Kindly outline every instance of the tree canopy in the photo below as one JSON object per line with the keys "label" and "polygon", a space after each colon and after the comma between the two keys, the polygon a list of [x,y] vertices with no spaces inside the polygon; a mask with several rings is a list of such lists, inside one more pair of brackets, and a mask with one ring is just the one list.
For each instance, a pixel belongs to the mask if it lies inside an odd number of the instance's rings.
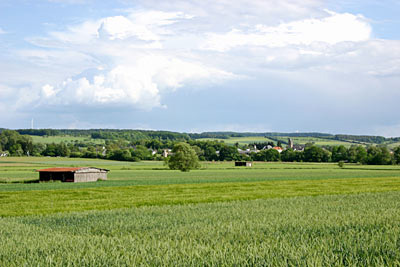
{"label": "tree canopy", "polygon": [[167,163],[170,169],[175,170],[180,170],[184,172],[187,172],[193,169],[196,169],[200,167],[199,160],[195,150],[188,144],[186,143],[181,142],[176,144],[175,144],[172,151],[173,155],[168,158],[167,159]]}

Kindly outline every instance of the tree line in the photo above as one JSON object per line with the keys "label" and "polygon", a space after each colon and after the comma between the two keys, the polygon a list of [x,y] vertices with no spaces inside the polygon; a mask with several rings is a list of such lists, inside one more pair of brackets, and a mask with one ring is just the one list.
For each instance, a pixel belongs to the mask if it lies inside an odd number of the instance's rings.
{"label": "tree line", "polygon": [[77,129],[19,129],[15,131],[22,135],[45,136],[63,136],[67,135],[77,137],[85,137],[89,136],[94,139],[110,139],[114,140],[118,139],[122,139],[130,141],[146,139],[171,140],[186,140],[190,139],[189,135],[185,133],[181,133],[168,131],[137,130],[105,129],[85,129],[81,130]]}
{"label": "tree line", "polygon": [[[10,130],[3,130],[0,134],[0,152],[15,156],[40,156],[90,158],[100,158],[114,160],[132,161],[149,160],[163,160],[162,153],[166,150],[171,149],[178,143],[182,142],[186,143],[193,149],[200,160],[205,161],[273,161],[296,162],[343,162],[379,165],[400,164],[400,147],[396,147],[393,151],[384,146],[365,146],[355,145],[348,148],[342,145],[338,146],[319,147],[312,144],[306,144],[304,151],[295,151],[291,149],[286,149],[280,153],[274,149],[261,149],[267,146],[274,146],[274,142],[268,142],[257,144],[253,144],[245,146],[237,144],[233,146],[220,141],[207,141],[188,139],[180,139],[176,140],[166,139],[145,139],[130,141],[119,139],[107,139],[104,144],[97,144],[90,142],[54,143],[50,144],[34,143],[30,136],[20,134],[16,131]],[[249,154],[245,154],[239,153],[238,148],[245,149],[255,147],[260,150],[258,153],[253,152]]]}

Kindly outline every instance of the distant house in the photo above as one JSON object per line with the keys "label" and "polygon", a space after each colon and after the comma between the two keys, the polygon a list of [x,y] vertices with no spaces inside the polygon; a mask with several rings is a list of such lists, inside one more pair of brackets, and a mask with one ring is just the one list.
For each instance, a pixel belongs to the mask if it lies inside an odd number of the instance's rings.
{"label": "distant house", "polygon": [[109,170],[92,167],[58,167],[54,168],[50,168],[37,170],[39,173],[39,181],[51,181],[72,182],[91,182],[101,180],[107,180],[107,174]]}
{"label": "distant house", "polygon": [[172,153],[172,149],[164,149],[162,155],[162,156],[166,158],[167,156],[168,158],[168,154],[169,155]]}
{"label": "distant house", "polygon": [[283,148],[282,147],[275,146],[277,147],[273,147],[272,149],[277,150],[280,154],[283,150]]}
{"label": "distant house", "polygon": [[238,161],[234,163],[236,164],[235,165],[236,167],[241,166],[248,167],[252,167],[252,162],[242,162]]}
{"label": "distant house", "polygon": [[246,154],[247,155],[251,153],[252,151],[249,149],[243,150],[239,148],[237,149],[240,155],[241,154]]}
{"label": "distant house", "polygon": [[304,151],[305,146],[303,145],[293,145],[293,150],[296,151]]}
{"label": "distant house", "polygon": [[263,150],[267,150],[273,148],[273,146],[269,145],[265,146],[261,149]]}
{"label": "distant house", "polygon": [[253,149],[249,149],[249,148],[245,150],[243,150],[239,148],[237,149],[239,153],[240,154],[244,154],[248,155],[252,153],[257,153],[261,151],[256,148],[255,144]]}

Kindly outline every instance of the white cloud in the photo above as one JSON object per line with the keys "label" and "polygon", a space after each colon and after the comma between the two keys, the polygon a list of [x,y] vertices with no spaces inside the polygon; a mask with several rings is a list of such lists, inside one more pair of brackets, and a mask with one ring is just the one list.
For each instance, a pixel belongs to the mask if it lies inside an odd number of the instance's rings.
{"label": "white cloud", "polygon": [[150,0],[141,0],[140,5],[148,9],[154,9],[155,6],[160,10],[175,12],[178,10],[195,15],[202,23],[201,28],[207,28],[217,32],[226,27],[230,27],[236,24],[246,24],[250,25],[260,23],[275,24],[286,19],[290,21],[306,17],[312,17],[322,14],[321,9],[324,3],[320,0],[254,0],[250,1],[246,0],[237,0],[233,1],[229,0],[194,0],[190,1],[184,0],[172,0],[168,1]]}
{"label": "white cloud", "polygon": [[[112,41],[123,40],[131,38],[135,38],[139,41],[157,42],[165,35],[171,35],[173,32],[165,27],[177,23],[183,20],[191,19],[192,16],[179,12],[146,11],[140,10],[136,10],[125,16],[122,15],[102,18],[97,20],[88,20],[80,24],[67,27],[65,31],[52,32],[46,37],[31,38],[31,42],[36,45],[46,47],[69,47],[72,45],[92,45],[100,39],[107,39]],[[130,40],[128,44],[132,44],[136,40]]]}
{"label": "white cloud", "polygon": [[102,36],[108,37],[110,40],[121,39],[125,39],[134,36],[142,40],[150,41],[159,40],[159,37],[148,29],[147,29],[145,25],[135,25],[132,21],[127,18],[123,16],[116,16],[114,17],[105,18],[102,22],[100,27],[98,31],[101,37]]}
{"label": "white cloud", "polygon": [[6,34],[6,30],[5,32],[0,26],[0,34]]}
{"label": "white cloud", "polygon": [[191,81],[199,81],[203,79],[211,80],[217,78],[232,78],[231,74],[216,69],[203,66],[201,64],[184,61],[177,58],[154,54],[138,56],[129,64],[119,64],[109,70],[101,70],[92,77],[83,77],[76,79],[68,79],[55,88],[50,85],[45,85],[42,89],[45,103],[67,105],[76,103],[88,105],[107,104],[122,104],[145,110],[149,110],[155,107],[164,107],[161,103],[161,91],[170,90],[174,90]]}
{"label": "white cloud", "polygon": [[[0,60],[1,77],[0,83],[14,90],[0,91],[0,102],[6,95],[11,106],[31,111],[37,105],[47,111],[60,109],[94,111],[99,107],[106,110],[131,109],[149,110],[169,105],[184,106],[183,98],[190,94],[204,97],[198,100],[205,108],[213,95],[216,104],[209,109],[224,112],[228,102],[234,102],[249,114],[271,114],[271,96],[279,98],[281,91],[294,98],[274,107],[278,110],[288,103],[296,105],[302,110],[309,99],[314,113],[333,99],[337,100],[331,110],[333,115],[337,105],[350,114],[354,108],[360,116],[367,113],[365,106],[371,104],[378,98],[380,103],[386,103],[396,96],[400,72],[400,42],[374,39],[369,21],[361,15],[346,13],[335,13],[324,10],[322,0],[256,0],[252,1],[204,0],[186,1],[182,0],[162,1],[147,0],[139,2],[140,10],[114,10],[109,17],[83,20],[80,24],[66,26],[64,30],[50,32],[46,35],[28,39],[36,47],[10,50],[3,54],[11,55],[9,61]],[[226,95],[226,99],[221,97],[222,93],[213,91],[180,93],[179,90],[191,90],[200,88],[217,90],[216,82]],[[256,100],[265,97],[263,106],[243,101],[250,95]],[[246,92],[228,95],[235,86]],[[244,81],[225,82],[239,77],[249,78]],[[135,111],[150,117],[152,113]],[[166,97],[176,91],[176,98]],[[261,116],[256,121],[270,120]],[[83,115],[78,114],[74,120],[78,121]]]}
{"label": "white cloud", "polygon": [[[165,38],[174,36],[173,29],[166,27],[177,23],[182,20],[189,20],[192,16],[179,12],[143,11],[136,11],[124,16],[114,16],[92,21],[86,21],[79,25],[69,26],[65,32],[52,32],[48,37],[31,39],[34,44],[49,47],[62,47],[62,51],[50,50],[32,50],[20,51],[19,55],[42,65],[50,65],[56,58],[66,65],[86,66],[86,71],[72,75],[56,85],[52,83],[42,85],[40,94],[43,98],[42,104],[81,104],[85,105],[114,104],[130,105],[135,108],[149,110],[155,107],[162,107],[161,94],[169,90],[173,91],[193,81],[200,82],[201,78],[211,82],[234,77],[231,73],[204,64],[201,59],[192,56],[192,55],[162,48],[161,41]],[[78,64],[83,61],[87,64]]]}
{"label": "white cloud", "polygon": [[43,94],[45,98],[48,98],[54,96],[56,93],[53,86],[46,84],[48,85],[43,86],[42,89]]}
{"label": "white cloud", "polygon": [[236,28],[225,34],[221,34],[209,33],[208,39],[202,47],[206,49],[224,52],[239,46],[255,46],[282,47],[290,45],[309,45],[320,42],[332,45],[342,42],[358,42],[368,40],[371,35],[371,28],[363,16],[345,13],[341,14],[329,12],[330,16],[320,19],[309,19],[280,24],[279,26],[256,25],[255,29],[249,32],[244,32]]}

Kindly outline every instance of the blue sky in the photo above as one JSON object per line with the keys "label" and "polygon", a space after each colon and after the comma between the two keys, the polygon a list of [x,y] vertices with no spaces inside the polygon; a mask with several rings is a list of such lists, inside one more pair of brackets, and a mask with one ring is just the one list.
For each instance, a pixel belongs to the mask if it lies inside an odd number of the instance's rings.
{"label": "blue sky", "polygon": [[132,0],[110,1],[82,0],[0,0],[0,127],[13,128],[29,128],[33,117],[35,128],[123,128],[160,129],[191,132],[214,131],[278,131],[282,132],[309,131],[400,136],[399,100],[400,96],[400,1],[391,0],[383,1],[256,0],[252,1],[205,0],[137,1]]}

